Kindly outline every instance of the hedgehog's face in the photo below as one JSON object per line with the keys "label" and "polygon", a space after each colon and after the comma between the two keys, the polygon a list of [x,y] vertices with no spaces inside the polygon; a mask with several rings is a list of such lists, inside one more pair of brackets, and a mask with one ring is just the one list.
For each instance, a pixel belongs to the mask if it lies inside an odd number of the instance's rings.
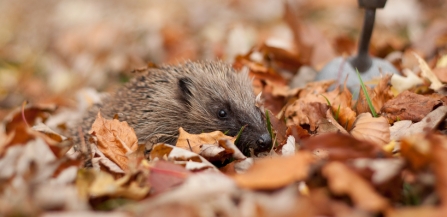
{"label": "hedgehog's face", "polygon": [[[203,78],[197,81],[193,78],[181,78],[178,82],[181,100],[186,106],[186,120],[181,122],[189,123],[184,126],[188,132],[193,133],[210,132],[218,130],[223,132],[230,136],[236,136],[241,129],[244,128],[236,145],[245,155],[249,155],[252,148],[255,154],[270,150],[272,141],[267,129],[264,117],[259,108],[255,107],[255,98],[250,86],[246,87],[251,83],[243,83],[237,80],[234,80],[236,76],[232,75],[224,81],[211,81],[201,84],[196,82],[202,82]],[[245,77],[241,77],[245,82]]]}
{"label": "hedgehog's face", "polygon": [[235,136],[242,130],[240,137],[236,144],[243,153],[248,156],[251,148],[255,154],[270,150],[272,141],[267,129],[264,117],[260,110],[253,104],[253,108],[248,111],[239,109],[235,104],[227,102],[223,103],[213,101],[209,105],[215,116],[214,121],[219,130],[230,136]]}

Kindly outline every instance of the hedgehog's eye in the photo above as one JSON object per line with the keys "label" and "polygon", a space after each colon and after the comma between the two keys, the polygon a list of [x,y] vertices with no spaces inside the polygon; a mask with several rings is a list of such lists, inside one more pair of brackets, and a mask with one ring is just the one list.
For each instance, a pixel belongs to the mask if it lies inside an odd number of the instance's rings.
{"label": "hedgehog's eye", "polygon": [[219,110],[218,114],[219,118],[226,118],[227,116],[227,112],[225,110],[221,109],[222,110]]}

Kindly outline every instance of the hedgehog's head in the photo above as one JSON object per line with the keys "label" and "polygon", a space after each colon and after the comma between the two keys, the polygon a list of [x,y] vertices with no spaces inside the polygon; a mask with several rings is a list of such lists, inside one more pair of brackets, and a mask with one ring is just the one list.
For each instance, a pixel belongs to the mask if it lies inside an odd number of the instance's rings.
{"label": "hedgehog's head", "polygon": [[178,82],[179,100],[184,104],[186,109],[184,118],[181,122],[186,130],[193,133],[209,132],[219,130],[231,136],[236,136],[243,126],[244,129],[236,145],[246,155],[250,154],[250,148],[256,153],[270,150],[272,141],[267,129],[264,116],[261,111],[255,104],[255,96],[253,92],[251,82],[246,72],[236,73],[229,65],[222,62],[207,62],[195,63],[189,62],[183,67],[184,73],[184,77],[179,78]]}

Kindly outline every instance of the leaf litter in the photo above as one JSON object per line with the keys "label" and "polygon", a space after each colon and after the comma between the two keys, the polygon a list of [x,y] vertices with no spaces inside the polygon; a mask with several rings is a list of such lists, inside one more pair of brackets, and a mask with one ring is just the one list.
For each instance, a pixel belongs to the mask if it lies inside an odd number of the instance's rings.
{"label": "leaf litter", "polygon": [[[447,119],[445,33],[445,15],[425,22],[430,24],[418,41],[402,37],[402,31],[421,31],[414,22],[406,30],[396,24],[395,28],[386,28],[379,18],[376,30],[381,37],[372,37],[372,54],[392,60],[401,75],[379,77],[374,88],[365,86],[366,92],[360,91],[358,99],[354,100],[349,89],[335,81],[319,81],[294,86],[292,81],[308,68],[319,69],[335,55],[352,55],[355,50],[351,31],[358,28],[358,22],[338,15],[357,16],[351,3],[343,0],[302,2],[250,1],[227,4],[217,1],[175,2],[179,4],[155,1],[127,3],[112,1],[118,7],[103,7],[104,1],[90,2],[63,1],[55,6],[30,3],[19,0],[13,8],[10,3],[0,7],[5,17],[23,16],[22,20],[3,19],[7,24],[0,36],[0,114],[2,121],[0,127],[0,212],[2,216],[94,216],[106,214],[110,216],[269,216],[444,216],[447,211],[446,167]],[[131,77],[130,70],[155,63],[174,63],[184,59],[199,59],[224,58],[238,70],[248,70],[253,82],[253,89],[269,116],[275,147],[260,156],[244,156],[233,143],[237,139],[220,132],[190,134],[179,127],[180,136],[176,144],[156,144],[148,154],[138,142],[135,132],[125,121],[103,119],[99,114],[90,132],[79,145],[65,135],[72,121],[80,118],[83,111],[101,99],[100,95],[89,87],[111,92]],[[439,4],[412,1],[425,7],[412,7],[410,13],[436,14],[443,9]],[[83,18],[72,16],[73,9],[86,11]],[[378,117],[373,117],[367,98],[378,113]],[[91,167],[84,167],[86,158],[91,158]],[[180,25],[173,20],[184,20],[186,25]],[[38,28],[45,23],[52,28]],[[392,38],[385,44],[383,38]]]}

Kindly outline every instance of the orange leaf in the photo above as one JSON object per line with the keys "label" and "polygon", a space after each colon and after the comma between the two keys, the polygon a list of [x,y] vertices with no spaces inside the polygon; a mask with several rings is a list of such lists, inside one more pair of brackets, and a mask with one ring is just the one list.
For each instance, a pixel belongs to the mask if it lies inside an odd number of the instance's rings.
{"label": "orange leaf", "polygon": [[92,126],[91,135],[94,131],[98,140],[97,145],[100,150],[109,158],[118,165],[125,171],[128,167],[129,159],[129,155],[134,152],[138,149],[138,141],[135,132],[125,121],[121,123],[118,119],[108,120],[104,119],[98,111],[98,115]]}
{"label": "orange leaf", "polygon": [[354,172],[350,170],[347,166],[340,162],[331,162],[323,167],[322,172],[324,176],[328,179],[328,184],[331,191],[338,195],[348,195],[356,206],[363,210],[376,212],[383,211],[388,207],[388,203],[386,199],[376,192],[372,186],[366,181],[361,177]]}
{"label": "orange leaf", "polygon": [[[234,144],[235,138],[226,135],[219,131],[215,131],[210,133],[195,134],[191,134],[187,133],[184,129],[180,127],[179,130],[179,136],[176,145],[176,147],[191,151],[202,156],[210,161],[219,161],[225,158],[230,156],[234,153],[238,153],[241,159],[245,158],[241,152],[237,148]],[[227,146],[225,141],[226,140],[230,141]]]}
{"label": "orange leaf", "polygon": [[314,158],[310,152],[297,152],[294,156],[282,157],[264,158],[257,161],[254,164],[246,173],[233,176],[234,179],[238,185],[244,188],[270,190],[280,188],[297,181],[304,180],[308,176],[310,165],[314,162]]}
{"label": "orange leaf", "polygon": [[390,141],[390,127],[388,121],[383,117],[375,118],[374,119],[370,113],[363,113],[358,116],[353,125],[353,128],[350,132],[350,134],[359,139],[367,140],[375,143],[381,146],[388,144]]}

